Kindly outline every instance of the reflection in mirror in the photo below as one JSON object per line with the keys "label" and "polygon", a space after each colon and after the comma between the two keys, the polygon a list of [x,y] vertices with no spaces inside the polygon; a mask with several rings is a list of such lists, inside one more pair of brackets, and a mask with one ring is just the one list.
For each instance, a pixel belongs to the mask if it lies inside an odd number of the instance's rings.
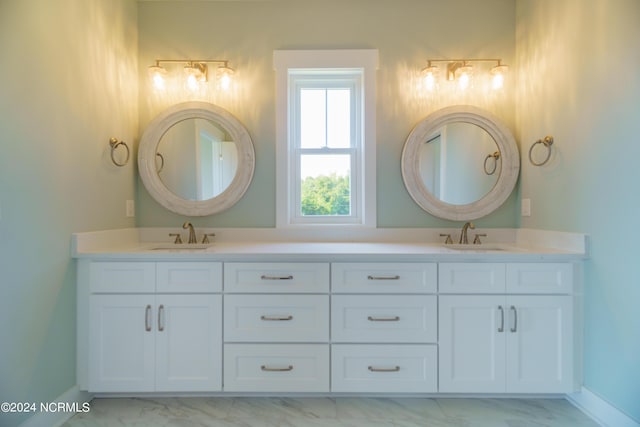
{"label": "reflection in mirror", "polygon": [[191,101],[171,106],[151,121],[141,138],[138,153],[138,168],[141,180],[149,193],[160,205],[173,212],[189,216],[205,216],[224,211],[237,203],[248,189],[254,173],[255,155],[250,135],[244,126],[228,111],[210,103]]}
{"label": "reflection in mirror", "polygon": [[[206,200],[221,194],[229,185],[235,176],[237,167],[237,151],[236,146],[225,129],[213,122],[200,118],[183,120],[171,126],[161,138],[157,148],[157,153],[162,155],[162,159],[158,164],[158,173],[163,184],[176,195],[186,200]],[[164,166],[160,167],[163,160]]]}
{"label": "reflection in mirror", "polygon": [[[461,122],[452,122],[443,126],[427,138],[426,142],[419,148],[419,164],[420,174],[427,189],[437,198],[446,203],[457,205],[462,205],[472,203],[484,197],[496,184],[500,171],[500,161],[492,156],[498,148],[495,141],[488,132],[479,126],[473,124]],[[487,160],[488,154],[491,158]]]}
{"label": "reflection in mirror", "polygon": [[445,107],[432,113],[416,125],[406,140],[401,159],[402,176],[408,193],[421,208],[433,215],[443,219],[469,221],[488,215],[505,202],[515,186],[520,168],[518,148],[512,134],[504,124],[489,112],[469,105]]}

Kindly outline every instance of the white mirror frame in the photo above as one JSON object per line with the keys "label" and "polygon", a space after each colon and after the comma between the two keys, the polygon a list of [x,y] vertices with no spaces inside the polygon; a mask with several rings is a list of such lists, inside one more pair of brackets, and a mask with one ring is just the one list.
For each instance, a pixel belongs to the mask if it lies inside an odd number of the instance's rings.
{"label": "white mirror frame", "polygon": [[[517,181],[520,167],[520,160],[518,148],[513,135],[503,123],[489,112],[476,107],[465,105],[447,107],[434,112],[417,124],[411,132],[406,141],[402,153],[401,166],[402,176],[407,190],[415,202],[424,210],[439,218],[460,221],[468,221],[483,217],[491,213],[505,202],[513,190]],[[450,204],[442,201],[433,195],[425,185],[420,175],[419,150],[428,138],[443,126],[452,122],[463,122],[477,125],[489,133],[495,141],[501,154],[501,171],[495,186],[482,198],[472,203],[461,205]]]}
{"label": "white mirror frame", "polygon": [[[253,145],[249,133],[241,123],[231,114],[222,108],[209,103],[193,101],[178,104],[169,108],[153,119],[146,129],[141,139],[138,154],[138,163],[139,173],[145,187],[155,200],[170,211],[187,216],[206,216],[221,212],[229,208],[239,201],[249,187],[253,176],[255,164],[255,155]],[[183,199],[167,189],[157,173],[156,158],[157,147],[163,135],[175,124],[188,118],[199,118],[211,121],[221,126],[229,133],[237,148],[238,154],[238,164],[235,176],[230,184],[222,193],[210,199],[199,201]]]}

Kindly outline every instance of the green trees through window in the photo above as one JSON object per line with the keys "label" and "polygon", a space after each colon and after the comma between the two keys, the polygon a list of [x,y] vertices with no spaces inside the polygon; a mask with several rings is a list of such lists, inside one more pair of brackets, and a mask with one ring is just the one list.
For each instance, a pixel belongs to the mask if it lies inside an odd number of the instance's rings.
{"label": "green trees through window", "polygon": [[321,175],[314,177],[308,177],[302,180],[301,195],[301,210],[303,215],[325,215],[329,216],[346,215],[350,215],[350,185],[348,176],[337,176],[334,172],[328,176]]}

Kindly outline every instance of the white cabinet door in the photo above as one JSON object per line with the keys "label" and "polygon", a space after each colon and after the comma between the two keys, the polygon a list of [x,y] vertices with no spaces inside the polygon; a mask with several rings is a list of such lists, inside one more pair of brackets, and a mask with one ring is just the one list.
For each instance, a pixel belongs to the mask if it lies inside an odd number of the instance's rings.
{"label": "white cabinet door", "polygon": [[505,296],[476,296],[456,295],[456,296],[439,296],[439,392],[481,393],[505,392],[505,341],[506,311],[504,306]]}
{"label": "white cabinet door", "polygon": [[220,295],[170,295],[164,296],[127,294],[123,295],[92,295],[90,300],[89,391],[96,392],[204,391],[221,391],[222,338],[221,299]]}
{"label": "white cabinet door", "polygon": [[572,296],[463,296],[440,296],[439,392],[480,393],[500,392],[519,393],[567,393],[573,391],[573,325]]}
{"label": "white cabinet door", "polygon": [[222,387],[222,340],[221,295],[157,295],[156,300],[156,313],[154,329],[156,333],[156,391],[219,391]]}
{"label": "white cabinet door", "polygon": [[155,373],[154,352],[155,338],[153,324],[154,297],[150,295],[91,295],[90,301],[89,374],[89,392],[141,392],[154,390]]}
{"label": "white cabinet door", "polygon": [[508,296],[507,303],[508,322],[506,326],[507,342],[507,392],[546,393],[567,393],[572,391],[573,383],[572,361],[573,357],[573,327],[572,296]]}

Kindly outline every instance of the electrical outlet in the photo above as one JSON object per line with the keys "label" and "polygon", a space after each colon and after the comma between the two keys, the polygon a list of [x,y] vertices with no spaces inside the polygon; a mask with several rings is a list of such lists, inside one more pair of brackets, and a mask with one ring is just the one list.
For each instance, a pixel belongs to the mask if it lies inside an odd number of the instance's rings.
{"label": "electrical outlet", "polygon": [[135,217],[135,207],[134,200],[126,200],[126,217]]}
{"label": "electrical outlet", "polygon": [[521,216],[526,217],[530,217],[531,215],[531,199],[527,198],[521,200]]}

